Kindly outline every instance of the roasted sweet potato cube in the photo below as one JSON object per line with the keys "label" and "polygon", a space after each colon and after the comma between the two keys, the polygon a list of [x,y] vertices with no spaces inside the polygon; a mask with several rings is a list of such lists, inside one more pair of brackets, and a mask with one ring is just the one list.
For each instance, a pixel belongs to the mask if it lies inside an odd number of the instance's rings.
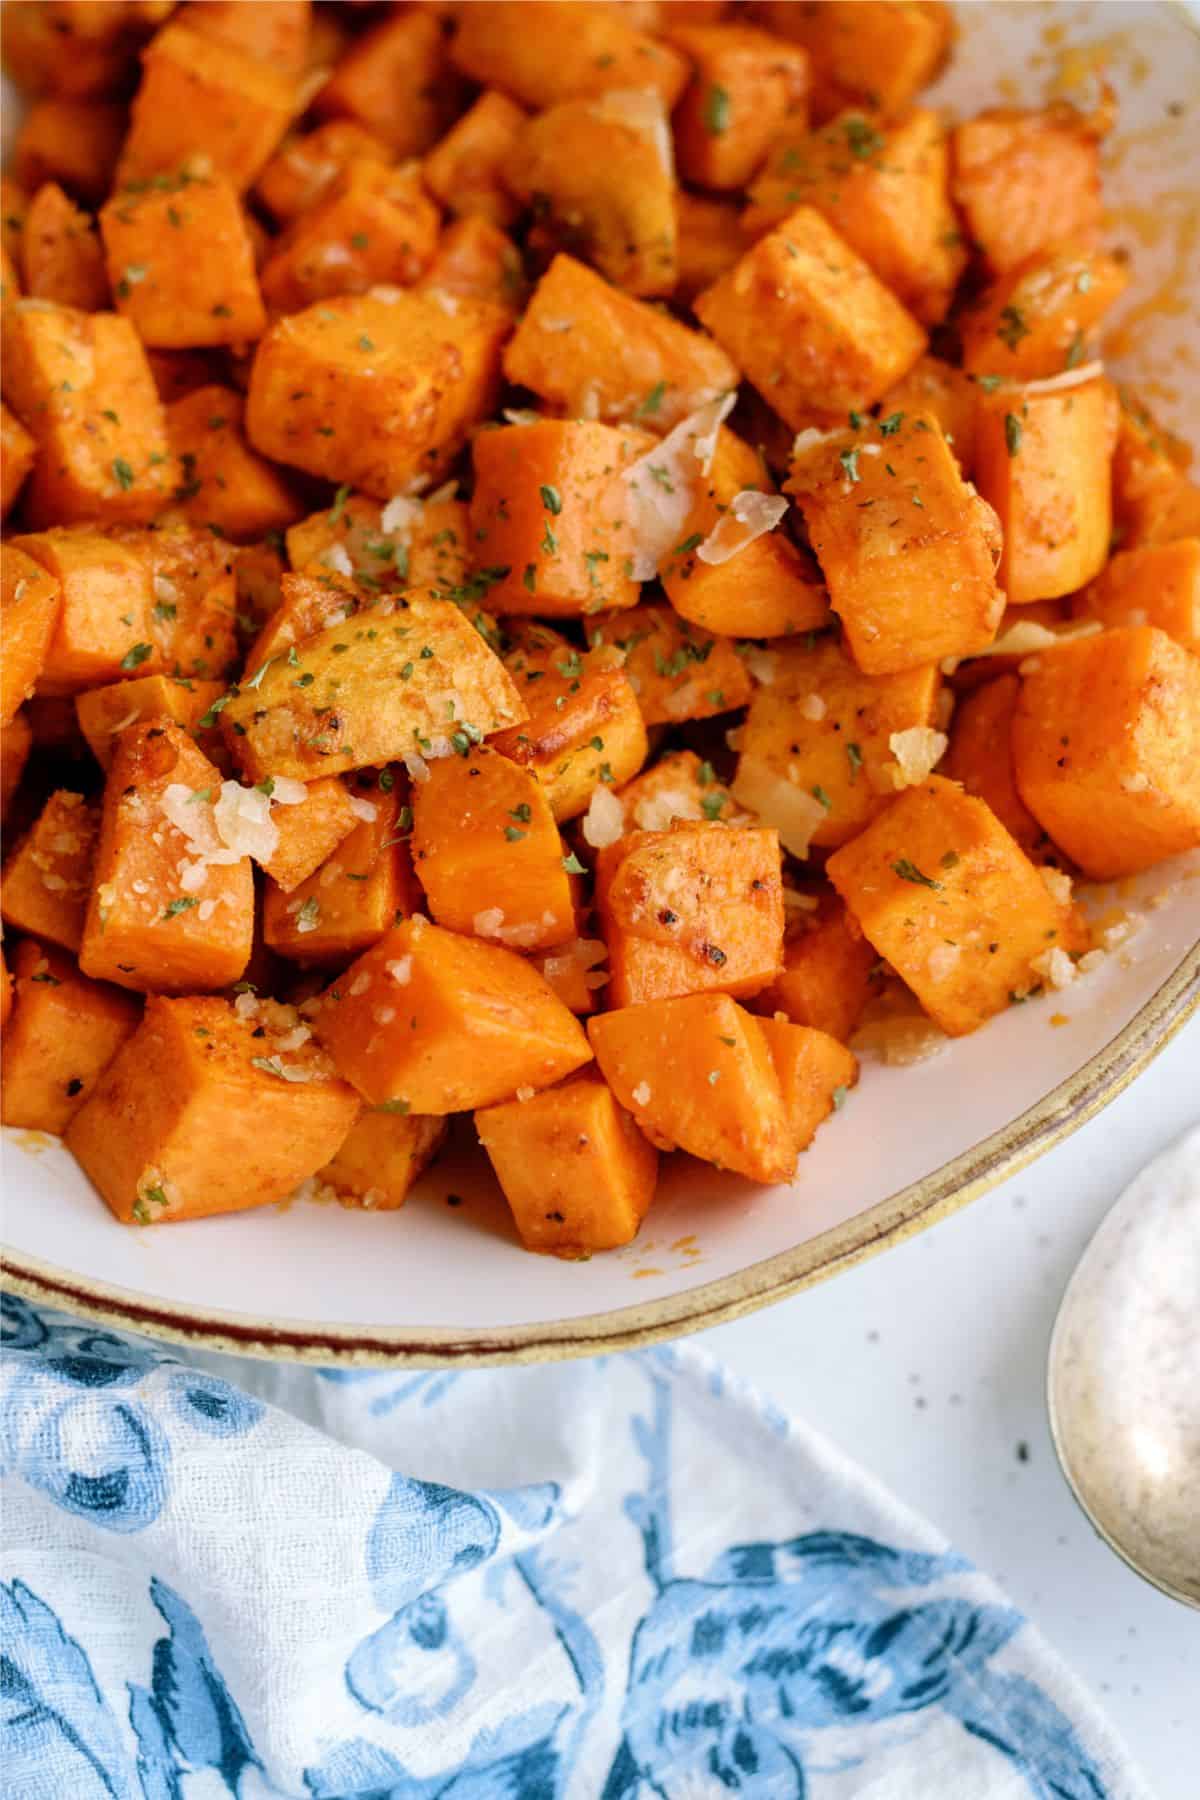
{"label": "roasted sweet potato cube", "polygon": [[607,1012],[590,1019],[587,1032],[601,1071],[619,1103],[631,1112],[639,1127],[659,1149],[681,1148],[704,1160],[764,1184],[790,1180],[795,1168],[796,1144],[773,1059],[759,1022],[725,994],[693,994]]}
{"label": "roasted sweet potato cube", "polygon": [[393,926],[419,908],[422,899],[413,874],[406,833],[400,826],[402,790],[389,770],[389,785],[380,789],[373,774],[351,779],[349,796],[356,813],[353,830],[342,837],[330,855],[315,871],[286,891],[277,884],[268,885],[263,904],[263,936],[268,947],[280,955],[305,965],[342,964],[379,941]]}
{"label": "roasted sweet potato cube", "polygon": [[433,145],[459,110],[459,88],[448,67],[440,21],[430,9],[419,8],[396,13],[357,38],[342,57],[316,98],[316,110],[325,117],[347,117],[371,131],[399,157],[419,156]]}
{"label": "roasted sweet potato cube", "polygon": [[38,677],[44,689],[55,693],[74,692],[98,683],[110,682],[160,660],[152,639],[151,616],[154,603],[151,570],[136,548],[89,530],[54,529],[12,540],[15,547],[44,571],[60,597],[53,616],[53,631]]}
{"label": "roasted sweet potato cube", "polygon": [[446,1119],[364,1108],[332,1160],[318,1172],[318,1181],[334,1189],[343,1206],[382,1211],[400,1208],[413,1184],[433,1160],[446,1137]]}
{"label": "roasted sweet potato cube", "polygon": [[[810,1027],[845,1044],[855,1032],[872,992],[872,971],[878,958],[837,893],[824,889],[818,894],[800,894],[785,889],[786,933],[782,969],[776,980],[757,997],[755,1010],[765,1016],[782,1014],[795,1025]],[[788,905],[789,899],[805,905]]]}
{"label": "roasted sweet potato cube", "polygon": [[36,453],[35,440],[7,406],[0,404],[0,513],[6,515],[15,501],[32,467]]}
{"label": "roasted sweet potato cube", "polygon": [[622,475],[655,441],[645,433],[584,420],[545,420],[479,432],[474,445],[475,488],[471,504],[471,529],[477,557],[504,574],[489,585],[487,603],[497,613],[572,616],[637,603],[638,583],[631,577],[634,540],[628,491]]}
{"label": "roasted sweet potato cube", "polygon": [[1192,653],[1200,656],[1200,536],[1189,536],[1164,544],[1152,544],[1115,554],[1095,580],[1073,598],[1072,609],[1077,619],[1098,618],[1105,627],[1155,625]]}
{"label": "roasted sweet potato cube", "polygon": [[922,324],[932,325],[944,317],[966,261],[966,251],[949,195],[949,150],[944,128],[935,112],[921,108],[890,124],[874,113],[846,112],[812,135],[784,132],[774,145],[763,173],[755,180],[744,224],[753,234],[777,226],[799,205],[815,208]]}
{"label": "roasted sweet potato cube", "polygon": [[576,912],[572,881],[564,867],[564,849],[547,795],[534,774],[485,745],[462,757],[443,758],[431,765],[427,779],[413,785],[413,864],[437,924],[523,951],[550,948],[576,936]]}
{"label": "roasted sweet potato cube", "polygon": [[361,1104],[351,1088],[331,1073],[328,1060],[310,1040],[287,1052],[277,1047],[295,1029],[268,1031],[253,1013],[239,1013],[219,996],[167,999],[150,997],[142,1024],[111,1063],[68,1128],[67,1145],[121,1223],[158,1224],[251,1208],[281,1199],[327,1163],[349,1131]]}
{"label": "roasted sweet potato cube", "polygon": [[249,855],[230,861],[210,860],[224,849],[213,824],[213,804],[221,786],[220,773],[183,729],[170,721],[150,720],[131,725],[115,740],[104,798],[91,892],[80,953],[83,972],[128,988],[180,993],[224,987],[242,977],[253,940],[254,890]]}
{"label": "roasted sweet potato cube", "polygon": [[704,823],[677,823],[665,832],[631,831],[600,852],[596,876],[596,905],[609,956],[608,1004],[619,1007],[715,989],[743,997],[757,993],[774,979],[781,965],[784,923],[779,840],[775,830]]}
{"label": "roasted sweet potato cube", "polygon": [[1052,599],[1075,591],[1099,574],[1107,558],[1111,533],[1110,475],[1116,423],[1112,394],[1103,376],[1094,375],[1069,388],[1001,387],[980,394],[975,439],[975,475],[979,490],[999,518],[1004,543],[996,578],[1011,604]]}
{"label": "roasted sweet potato cube", "polygon": [[653,88],[669,109],[675,105],[687,81],[688,66],[685,58],[668,45],[635,29],[622,15],[623,9],[585,1],[566,10],[551,0],[484,0],[460,10],[452,51],[454,63],[475,82],[504,90],[526,106],[539,111],[567,99],[618,89]]}
{"label": "roasted sweet potato cube", "polygon": [[477,1111],[474,1122],[527,1249],[573,1259],[626,1244],[634,1238],[653,1197],[657,1176],[658,1155],[604,1081],[587,1074],[536,1095]]}
{"label": "roasted sweet potato cube", "polygon": [[1013,722],[1021,684],[1015,672],[987,682],[959,700],[951,723],[949,748],[940,770],[949,779],[961,783],[967,792],[982,799],[1031,859],[1041,861],[1049,847],[1046,835],[1020,796],[1015,779],[1012,743]]}
{"label": "roasted sweet potato cube", "polygon": [[746,248],[746,240],[737,207],[729,198],[697,195],[680,190],[676,193],[677,240],[676,245],[677,273],[676,299],[688,303],[701,291],[714,283],[737,263]]}
{"label": "roasted sweet potato cube", "polygon": [[337,176],[353,161],[367,159],[387,166],[394,160],[390,148],[380,137],[349,119],[335,119],[304,135],[294,137],[283,143],[261,174],[256,186],[256,197],[281,225],[288,225],[324,195]]}
{"label": "roasted sweet potato cube", "polygon": [[291,647],[355,616],[361,604],[360,593],[351,580],[331,570],[326,573],[315,564],[299,573],[281,573],[279,580],[280,596],[278,605],[267,617],[247,653],[241,687],[249,690],[251,680],[266,664],[288,654]]}
{"label": "roasted sweet potato cube", "polygon": [[126,127],[125,107],[108,101],[47,95],[33,102],[26,113],[14,148],[13,167],[17,181],[32,193],[48,182],[56,182],[92,205],[101,201],[109,191]]}
{"label": "roasted sweet potato cube", "polygon": [[594,651],[604,645],[619,652],[647,726],[709,717],[746,705],[753,687],[747,664],[728,637],[715,636],[679,617],[669,606],[640,605],[627,612],[597,620],[588,626],[588,639]]}
{"label": "roasted sweet potato cube", "polygon": [[504,659],[523,706],[530,710],[526,720],[497,734],[492,746],[535,774],[545,789],[555,819],[561,822],[585,811],[598,784],[618,787],[638,772],[648,753],[646,727],[632,684],[622,668],[613,664],[612,652],[604,649],[582,655],[560,635],[537,623],[509,633],[515,641]]}
{"label": "roasted sweet potato cube", "polygon": [[7,856],[0,885],[0,912],[6,925],[76,952],[80,947],[93,870],[99,826],[98,812],[79,795],[62,789],[52,794],[29,832]]}
{"label": "roasted sweet potato cube", "polygon": [[671,42],[693,63],[691,79],[673,115],[676,158],[683,178],[707,189],[741,189],[751,179],[780,129],[793,122],[802,130],[808,113],[809,63],[806,51],[753,26],[730,22],[711,24],[681,24],[669,27]]}
{"label": "roasted sweet potato cube", "polygon": [[249,56],[232,45],[191,29],[186,23],[172,21],[157,33],[143,54],[143,71],[117,173],[117,185],[124,188],[182,168],[192,157],[204,157],[214,171],[227,177],[239,193],[247,190],[276,148],[299,107],[295,84],[286,71]]}
{"label": "roasted sweet potato cube", "polygon": [[302,75],[306,66],[312,8],[310,0],[273,0],[267,5],[245,5],[243,0],[190,0],[184,18],[190,29],[212,38],[293,77]]}
{"label": "roasted sweet potato cube", "polygon": [[964,369],[972,374],[1027,380],[1056,375],[1087,363],[1096,327],[1127,286],[1130,278],[1123,263],[1102,252],[1070,245],[1038,254],[992,283],[963,314],[960,327]]}
{"label": "roasted sweet potato cube", "polygon": [[150,569],[154,601],[150,621],[151,638],[163,667],[178,675],[209,680],[227,672],[237,658],[236,612],[237,606],[233,548],[218,535],[173,519],[150,531],[123,533],[125,540],[139,550]]}
{"label": "roasted sweet potato cube", "polygon": [[298,217],[274,245],[262,272],[262,296],[273,313],[290,313],[330,296],[365,293],[378,284],[408,286],[428,267],[438,239],[439,219],[437,208],[422,190],[418,167],[413,163],[394,168],[370,158],[351,160],[314,204]]}
{"label": "roasted sweet potato cube", "polygon": [[74,703],[80,729],[99,765],[107,771],[112,757],[114,741],[126,727],[141,720],[169,719],[201,741],[201,746],[211,758],[214,748],[211,729],[206,733],[199,723],[226,688],[224,682],[171,675],[156,674],[136,677],[93,688],[76,695]]}
{"label": "roasted sweet potato cube", "polygon": [[1104,880],[1131,874],[1200,844],[1200,662],[1161,631],[1151,626],[1131,626],[1068,642],[1027,660],[1013,727],[1013,761],[1020,796],[1053,840],[1092,878]]}
{"label": "roasted sweet potato cube", "polygon": [[470,549],[467,504],[444,493],[423,499],[401,495],[384,506],[366,496],[340,494],[334,506],[310,515],[287,531],[287,550],[293,569],[313,571],[320,564],[346,579],[343,551],[350,564],[350,579],[369,594],[388,589],[415,587],[459,588],[467,583]]}
{"label": "roasted sweet potato cube", "polygon": [[107,523],[146,521],[164,506],[173,484],[164,414],[142,346],[129,322],[109,313],[88,314],[42,301],[10,308],[4,335],[4,387],[10,404],[37,441],[39,453],[25,498],[27,516],[33,525],[96,521]]}
{"label": "roasted sweet potato cube", "polygon": [[[263,867],[280,893],[289,895],[325,865],[339,845],[354,831],[368,822],[359,819],[350,792],[336,777],[322,777],[308,784],[305,799],[279,808],[271,815],[278,832],[278,844],[272,855],[263,861]],[[368,868],[366,885],[370,885],[370,872]]]}
{"label": "roasted sweet potato cube", "polygon": [[155,0],[149,5],[130,5],[124,0],[52,0],[43,4],[15,6],[5,22],[4,69],[22,89],[80,99],[112,92],[129,72],[138,42],[171,8],[167,0]]}
{"label": "roasted sweet potato cube", "polygon": [[13,543],[0,546],[0,727],[9,724],[19,708],[32,693],[43,669],[56,624],[61,601],[59,582],[54,575]]}
{"label": "roasted sweet potato cube", "polygon": [[1172,541],[1180,537],[1200,535],[1200,486],[1188,478],[1191,449],[1157,422],[1143,401],[1132,390],[1122,387],[1115,390],[1119,403],[1117,434],[1112,467],[1113,518],[1116,532],[1124,548]]}
{"label": "roasted sweet potato cube", "polygon": [[443,207],[459,216],[481,216],[505,230],[516,221],[520,208],[503,182],[501,170],[520,129],[527,117],[523,109],[499,89],[487,89],[423,158],[422,172],[426,185]]}
{"label": "roasted sweet potato cube", "polygon": [[275,465],[250,449],[243,432],[244,398],[236,389],[208,384],[169,404],[166,410],[167,431],[173,455],[179,460],[180,484],[175,497],[181,515],[198,526],[214,527],[225,537],[236,542],[255,539],[293,524],[304,510],[294,487]]}
{"label": "roasted sweet potato cube", "polygon": [[168,406],[200,388],[213,384],[221,371],[216,359],[221,354],[198,350],[147,350],[147,359],[159,398]]}
{"label": "roasted sweet potato cube", "polygon": [[109,278],[119,311],[131,321],[144,344],[158,348],[187,348],[245,344],[261,336],[267,320],[256,272],[253,246],[236,187],[223,174],[201,179],[183,173],[175,179],[161,177],[141,191],[117,191],[99,215]]}
{"label": "roasted sweet potato cube", "polygon": [[22,709],[7,725],[0,726],[0,819],[5,818],[21,781],[32,745],[32,731],[26,709]]}
{"label": "roasted sweet potato cube", "polygon": [[488,1105],[513,1097],[519,1089],[548,1087],[592,1059],[587,1040],[575,1019],[532,966],[512,950],[452,933],[418,917],[401,924],[339,976],[324,995],[313,1025],[339,1070],[372,1105],[406,1102],[411,1112],[441,1115]]}
{"label": "roasted sweet potato cube", "polygon": [[854,660],[867,675],[895,674],[947,656],[967,656],[991,644],[1005,603],[995,573],[999,545],[995,518],[967,483],[934,415],[919,413],[859,422],[857,427],[798,444],[787,489],[796,494]]}
{"label": "roasted sweet potato cube", "polygon": [[[13,276],[15,280],[22,249],[24,222],[28,209],[30,197],[23,188],[10,174],[0,172],[0,248],[13,267]],[[19,297],[19,281],[15,291],[9,298]]]}
{"label": "roasted sweet potato cube", "polygon": [[557,997],[576,1015],[585,1016],[596,1010],[602,988],[607,985],[609,978],[603,966],[608,953],[602,939],[595,938],[575,938],[547,952],[531,952],[528,959],[543,977]]}
{"label": "roasted sweet potato cube", "polygon": [[34,195],[25,218],[22,242],[22,266],[25,294],[85,311],[95,311],[110,305],[110,294],[101,247],[91,218],[75,206],[57,183],[47,182]]}
{"label": "roasted sweet potato cube", "polygon": [[881,419],[891,420],[897,413],[930,415],[937,420],[965,475],[970,475],[973,469],[977,387],[962,370],[934,356],[926,355],[880,401],[878,411]]}
{"label": "roasted sweet potato cube", "polygon": [[336,482],[347,483],[385,502],[420,475],[435,479],[445,471],[471,428],[492,411],[500,381],[500,350],[509,325],[498,309],[464,303],[450,315],[430,296],[400,292],[386,299],[367,295],[338,297],[279,320],[261,340],[252,368],[246,415],[249,440],[262,453]]}
{"label": "roasted sweet potato cube", "polygon": [[953,134],[953,195],[964,216],[969,235],[993,273],[1003,275],[1031,257],[1072,241],[1093,243],[1101,225],[1100,142],[1108,123],[1107,116],[1084,117],[1068,101],[1058,100],[1042,112],[1002,108],[983,112],[957,126]]}
{"label": "roasted sweet potato cube", "polygon": [[554,411],[611,422],[631,421],[648,430],[664,433],[716,396],[736,386],[739,372],[725,350],[701,333],[684,326],[667,313],[618,290],[573,257],[558,254],[539,283],[503,357],[507,379],[532,390]]}
{"label": "roasted sweet potato cube", "polygon": [[947,50],[952,30],[950,9],[936,0],[822,0],[822,4],[795,4],[793,0],[766,0],[756,11],[765,28],[803,46],[811,58],[813,107],[818,119],[825,119],[851,103],[871,105],[890,117],[900,111],[934,75]]}
{"label": "roasted sweet potato cube", "polygon": [[785,1109],[799,1152],[809,1147],[820,1125],[843,1105],[849,1089],[857,1083],[858,1061],[837,1039],[823,1031],[777,1018],[763,1018],[759,1022],[779,1078]]}
{"label": "roasted sweet potato cube", "polygon": [[669,128],[666,112],[650,95],[639,95],[633,107],[622,95],[564,100],[524,123],[503,165],[503,176],[512,193],[535,211],[539,244],[564,249],[580,256],[620,289],[642,297],[671,294],[676,284],[676,222],[673,173],[662,152],[662,140]]}
{"label": "roasted sweet potato cube", "polygon": [[220,715],[230,749],[253,781],[280,774],[303,780],[402,759],[466,752],[471,744],[522,719],[526,710],[503,664],[454,602],[430,598],[414,590],[398,603],[381,602],[366,620],[326,628],[299,645],[296,660],[274,660],[232,700]]}
{"label": "roasted sweet potato cube", "polygon": [[661,579],[673,607],[685,619],[708,630],[738,637],[775,637],[821,628],[829,622],[829,599],[815,565],[779,528],[764,529],[764,497],[774,498],[774,486],[761,455],[724,426],[718,432],[715,451],[680,540],[661,568]]}
{"label": "roasted sweet potato cube", "polygon": [[741,811],[728,790],[719,782],[713,766],[689,750],[669,752],[620,789],[617,797],[624,813],[624,830],[664,831],[677,819],[692,822],[719,820],[728,824],[754,824],[753,816]]}
{"label": "roasted sweet potato cube", "polygon": [[1055,949],[1068,953],[1086,943],[1070,906],[1056,899],[1046,881],[984,802],[942,778],[933,776],[899,796],[866,830],[831,856],[826,870],[868,939],[915,993],[926,1011],[949,1036],[967,1034],[1037,984],[1036,962]]}
{"label": "roasted sweet potato cube", "polygon": [[927,346],[921,326],[816,209],[800,206],[776,229],[753,244],[733,270],[695,299],[696,314],[791,428],[842,419],[848,411],[874,404],[916,361]]}
{"label": "roasted sweet potato cube", "polygon": [[15,1011],[4,1032],[0,1073],[0,1118],[4,1124],[61,1135],[75,1112],[85,1103],[98,1077],[137,1026],[141,1008],[128,994],[81,976],[72,957],[28,939],[17,945],[14,959]]}
{"label": "roasted sweet potato cube", "polygon": [[480,214],[471,214],[451,222],[440,236],[435,252],[415,291],[443,297],[436,302],[444,307],[462,298],[498,307],[515,320],[523,309],[528,290],[521,253],[508,236]]}

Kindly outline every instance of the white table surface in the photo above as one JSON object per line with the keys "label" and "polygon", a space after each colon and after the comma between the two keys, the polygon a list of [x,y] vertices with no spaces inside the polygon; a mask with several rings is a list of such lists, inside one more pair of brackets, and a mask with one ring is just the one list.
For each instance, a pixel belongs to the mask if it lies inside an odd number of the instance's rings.
{"label": "white table surface", "polygon": [[1138,1080],[1085,1127],[1022,1173],[927,1232],[788,1302],[701,1335],[708,1349],[857,1459],[992,1575],[1037,1624],[1105,1708],[1160,1800],[1195,1800],[1200,1791],[1200,1614],[1143,1584],[1095,1535],[1061,1476],[1049,1435],[1044,1395],[1047,1348],[1057,1306],[1077,1259],[1105,1213],[1142,1165],[1200,1119],[1200,1019],[1193,1019]]}

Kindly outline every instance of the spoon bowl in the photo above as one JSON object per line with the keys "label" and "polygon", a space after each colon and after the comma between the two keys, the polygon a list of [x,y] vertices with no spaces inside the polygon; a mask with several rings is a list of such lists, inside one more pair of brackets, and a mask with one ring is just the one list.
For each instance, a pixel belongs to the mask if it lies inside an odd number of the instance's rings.
{"label": "spoon bowl", "polygon": [[1047,1391],[1050,1427],[1058,1458],[1076,1498],[1099,1535],[1143,1578],[1174,1598],[1200,1608],[1200,1134],[1198,1127],[1143,1169],[1106,1216],[1077,1265],[1059,1309],[1049,1351]]}

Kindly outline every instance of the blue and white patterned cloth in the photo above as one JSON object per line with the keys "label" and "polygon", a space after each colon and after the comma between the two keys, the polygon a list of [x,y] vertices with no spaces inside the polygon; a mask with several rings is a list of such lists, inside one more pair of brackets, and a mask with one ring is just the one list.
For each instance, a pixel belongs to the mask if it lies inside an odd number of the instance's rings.
{"label": "blue and white patterned cloth", "polygon": [[0,1591],[1,1787],[24,1800],[710,1800],[745,1794],[767,1800],[1146,1800],[1146,1791],[1102,1718],[1033,1630],[987,1579],[820,1440],[780,1415],[690,1347],[498,1372],[341,1374],[180,1353],[108,1333],[8,1298],[0,1425],[5,1473],[6,1580]]}

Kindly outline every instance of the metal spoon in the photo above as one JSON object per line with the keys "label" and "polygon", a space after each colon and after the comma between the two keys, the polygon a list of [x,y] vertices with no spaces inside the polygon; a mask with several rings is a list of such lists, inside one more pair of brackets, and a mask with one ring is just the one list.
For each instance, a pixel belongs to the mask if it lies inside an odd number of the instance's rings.
{"label": "metal spoon", "polygon": [[1076,1498],[1099,1534],[1140,1576],[1175,1598],[1200,1608],[1200,1134],[1198,1127],[1144,1169],[1109,1212],[1078,1263],[1060,1306],[1049,1350],[1047,1391],[1051,1432],[1060,1463]]}

